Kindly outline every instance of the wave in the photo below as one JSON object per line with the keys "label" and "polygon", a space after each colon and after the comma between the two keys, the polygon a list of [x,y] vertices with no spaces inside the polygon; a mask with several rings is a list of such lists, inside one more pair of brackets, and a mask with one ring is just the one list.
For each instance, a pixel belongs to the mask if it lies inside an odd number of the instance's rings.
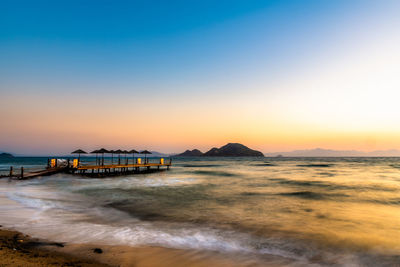
{"label": "wave", "polygon": [[[323,255],[319,261],[322,263],[333,256],[330,252],[324,251],[310,245],[305,245],[302,241],[283,238],[262,237],[234,230],[220,229],[207,226],[201,226],[188,223],[157,223],[134,220],[127,216],[119,214],[121,220],[116,220],[112,223],[107,223],[107,218],[115,215],[113,209],[107,208],[100,208],[95,212],[86,215],[92,216],[101,216],[97,219],[92,218],[92,222],[79,220],[73,212],[65,213],[65,208],[55,205],[45,211],[35,204],[28,207],[39,211],[35,216],[34,220],[17,218],[15,222],[9,222],[3,226],[14,228],[30,235],[51,240],[57,242],[91,243],[113,245],[143,246],[143,245],[167,247],[171,248],[205,250],[227,253],[238,253],[248,256],[247,260],[264,255],[272,255],[283,257],[287,263],[295,261],[306,264],[315,263],[314,256]],[[85,202],[75,206],[80,207],[86,212],[87,208]],[[29,203],[27,194],[21,204],[25,205]],[[346,262],[345,256],[341,261]]]}
{"label": "wave", "polygon": [[296,166],[298,167],[302,167],[317,168],[325,168],[334,166],[334,164],[297,164]]}
{"label": "wave", "polygon": [[290,185],[306,187],[315,187],[324,188],[331,191],[336,190],[354,190],[355,192],[362,191],[370,191],[370,190],[374,191],[395,192],[400,190],[397,188],[387,187],[379,185],[365,185],[361,184],[353,185],[347,185],[327,182],[325,181],[316,181],[298,180],[294,180],[278,178],[272,178],[268,179],[282,185]]}
{"label": "wave", "polygon": [[203,175],[217,176],[230,177],[239,176],[236,174],[231,172],[221,171],[210,171],[202,170],[192,171],[191,173]]}
{"label": "wave", "polygon": [[253,166],[278,166],[276,164],[265,162],[267,163],[260,163],[250,164]]}
{"label": "wave", "polygon": [[400,198],[392,198],[390,199],[368,199],[363,201],[366,202],[373,203],[375,204],[392,205],[400,205]]}
{"label": "wave", "polygon": [[245,196],[253,196],[266,195],[267,193],[251,192],[244,192],[240,193],[240,195]]}
{"label": "wave", "polygon": [[204,168],[219,167],[223,165],[209,164],[186,164],[182,165],[179,165],[183,167],[198,168]]}
{"label": "wave", "polygon": [[400,165],[390,164],[389,166],[393,168],[400,169]]}
{"label": "wave", "polygon": [[[159,246],[182,249],[208,250],[222,252],[227,252],[266,254],[281,256],[287,258],[302,258],[286,249],[287,245],[285,240],[266,239],[249,234],[233,230],[221,229],[189,223],[171,222],[156,223],[143,221],[127,216],[125,212],[117,211],[109,207],[96,207],[94,211],[84,199],[70,203],[64,203],[55,199],[40,199],[30,192],[20,193],[12,192],[8,194],[8,198],[15,201],[24,207],[35,210],[33,219],[30,214],[22,212],[21,207],[13,206],[19,210],[19,217],[4,222],[4,226],[13,228],[30,235],[52,240],[56,242],[93,243],[112,245],[121,245],[138,246],[142,245]],[[8,212],[3,206],[0,210],[1,217]],[[23,218],[24,213],[28,218]]]}
{"label": "wave", "polygon": [[318,175],[323,176],[332,177],[336,176],[336,174],[331,172],[322,172],[318,173]]}
{"label": "wave", "polygon": [[346,194],[338,194],[340,193],[333,194],[329,194],[317,192],[309,191],[294,191],[296,192],[291,192],[279,193],[276,195],[287,196],[298,197],[300,198],[318,200],[322,200],[335,197],[348,197],[348,195]]}

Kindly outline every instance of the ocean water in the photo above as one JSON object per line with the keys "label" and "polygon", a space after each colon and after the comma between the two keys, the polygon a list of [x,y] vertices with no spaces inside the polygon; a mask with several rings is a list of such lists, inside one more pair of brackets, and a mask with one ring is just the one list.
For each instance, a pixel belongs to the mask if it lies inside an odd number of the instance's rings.
{"label": "ocean water", "polygon": [[[283,257],[282,265],[301,266],[400,266],[400,158],[182,158],[174,160],[170,171],[108,178],[85,178],[64,174],[25,181],[12,181],[0,178],[0,223],[4,226],[13,228],[35,236],[63,242],[91,242],[118,245],[152,245],[175,248],[218,251],[222,253],[240,255],[263,262],[268,254]],[[35,167],[46,163],[48,159],[26,158],[24,163]],[[6,169],[11,162],[0,162],[0,167]]]}

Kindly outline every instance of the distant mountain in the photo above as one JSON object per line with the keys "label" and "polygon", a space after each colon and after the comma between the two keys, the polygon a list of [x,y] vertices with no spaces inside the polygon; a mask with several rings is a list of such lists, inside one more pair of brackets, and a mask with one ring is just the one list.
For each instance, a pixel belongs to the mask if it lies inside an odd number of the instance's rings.
{"label": "distant mountain", "polygon": [[194,150],[187,150],[184,152],[180,154],[175,155],[175,157],[195,157],[202,156],[203,154],[200,150],[196,149],[192,149]]}
{"label": "distant mountain", "polygon": [[249,157],[247,156],[256,157],[261,157],[265,156],[259,151],[253,150],[241,144],[237,143],[228,143],[228,144],[219,148],[213,148],[207,152],[202,155],[204,156],[208,156],[212,157],[216,156],[221,157]]}
{"label": "distant mountain", "polygon": [[368,152],[364,152],[355,150],[333,150],[329,149],[315,148],[317,149],[303,150],[298,150],[287,152],[282,152],[266,153],[265,155],[268,157],[275,157],[279,155],[286,157],[400,157],[400,150],[380,150]]}
{"label": "distant mountain", "polygon": [[8,153],[0,153],[0,158],[4,158],[2,159],[7,158],[14,158],[14,156],[12,154]]}

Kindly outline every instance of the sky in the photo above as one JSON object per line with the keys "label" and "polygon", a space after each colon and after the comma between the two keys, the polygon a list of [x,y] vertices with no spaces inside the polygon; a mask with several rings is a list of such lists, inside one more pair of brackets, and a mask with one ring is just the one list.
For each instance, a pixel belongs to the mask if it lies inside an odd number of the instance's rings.
{"label": "sky", "polygon": [[14,1],[2,0],[0,4],[0,151],[29,155],[65,154],[78,148],[88,150],[103,147],[110,149],[148,149],[171,153],[196,148],[203,151],[232,142],[239,142],[264,152],[285,151],[318,147],[345,150],[355,149],[365,151],[391,149],[400,149],[400,15],[400,1],[341,0],[331,1],[303,0],[269,1],[231,0],[209,1]]}

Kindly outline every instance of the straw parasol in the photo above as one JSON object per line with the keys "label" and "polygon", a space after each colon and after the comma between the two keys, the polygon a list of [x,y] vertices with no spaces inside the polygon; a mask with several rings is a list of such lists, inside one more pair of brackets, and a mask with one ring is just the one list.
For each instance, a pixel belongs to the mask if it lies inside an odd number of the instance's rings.
{"label": "straw parasol", "polygon": [[86,154],[88,153],[82,150],[83,149],[80,149],[76,150],[70,153],[73,154],[78,154],[78,164],[80,161],[80,154]]}
{"label": "straw parasol", "polygon": [[140,152],[140,154],[144,154],[145,156],[145,163],[147,163],[147,154],[153,154],[151,152],[147,150],[144,150]]}
{"label": "straw parasol", "polygon": [[130,150],[129,153],[131,153],[133,157],[133,164],[135,164],[135,159],[134,154],[136,153],[140,153],[134,149]]}

